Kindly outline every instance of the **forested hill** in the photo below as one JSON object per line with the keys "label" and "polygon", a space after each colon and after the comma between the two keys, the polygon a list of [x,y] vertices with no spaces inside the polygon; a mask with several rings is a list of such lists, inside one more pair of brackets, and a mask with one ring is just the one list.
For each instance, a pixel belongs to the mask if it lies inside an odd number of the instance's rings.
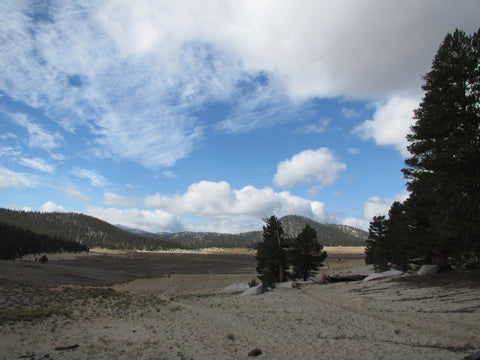
{"label": "forested hill", "polygon": [[[292,238],[296,237],[303,229],[307,223],[316,231],[319,242],[325,246],[365,246],[368,233],[362,230],[345,225],[327,224],[323,224],[302,216],[289,215],[279,219],[287,237]],[[237,234],[212,233],[194,232],[185,232],[170,234],[156,235],[163,239],[192,248],[221,247],[246,247],[253,248],[262,240],[263,236],[262,231],[253,231]]]}
{"label": "forested hill", "polygon": [[290,215],[280,218],[280,220],[286,235],[289,237],[295,237],[302,231],[306,224],[308,224],[316,231],[319,242],[326,246],[365,246],[368,233],[360,229],[345,225],[331,224],[323,224],[302,216]]}
{"label": "forested hill", "polygon": [[[254,248],[263,238],[262,230],[235,234],[191,232],[185,232],[169,234],[154,234],[132,229],[120,228],[91,216],[77,213],[62,213],[58,212],[48,213],[17,211],[0,208],[0,222],[13,225],[19,228],[40,234],[69,241],[74,241],[92,248],[96,247],[114,249],[139,250],[145,250],[149,251],[176,248],[191,248],[195,249],[213,247],[229,248],[236,247]],[[316,231],[319,242],[325,246],[365,246],[368,234],[364,231],[347,226],[330,224],[322,224],[305,217],[289,215],[280,219],[287,237],[293,238],[299,234],[307,223]]]}
{"label": "forested hill", "polygon": [[99,247],[100,248],[136,250],[156,250],[176,248],[180,247],[179,244],[174,244],[154,236],[148,237],[126,231],[94,217],[77,213],[65,213],[55,212],[49,213],[18,211],[0,208],[0,222],[12,225],[22,229],[38,234],[46,235],[53,238],[58,238],[67,241],[73,241],[85,245],[89,248]]}

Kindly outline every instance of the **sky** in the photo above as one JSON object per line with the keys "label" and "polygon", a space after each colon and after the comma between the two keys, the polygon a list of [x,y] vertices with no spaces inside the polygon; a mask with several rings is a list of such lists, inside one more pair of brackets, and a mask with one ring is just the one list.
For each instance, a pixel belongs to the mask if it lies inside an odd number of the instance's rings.
{"label": "sky", "polygon": [[409,196],[401,170],[408,155],[406,137],[422,97],[423,76],[430,70],[433,57],[446,34],[458,28],[470,34],[478,30],[479,0],[332,1],[240,0],[33,1],[3,0],[0,7],[0,207],[31,211],[72,211],[94,216],[112,223],[153,232],[208,231],[234,233],[261,229],[264,217],[296,214],[324,223],[346,224],[367,230],[373,216],[386,214],[393,201],[402,201]]}

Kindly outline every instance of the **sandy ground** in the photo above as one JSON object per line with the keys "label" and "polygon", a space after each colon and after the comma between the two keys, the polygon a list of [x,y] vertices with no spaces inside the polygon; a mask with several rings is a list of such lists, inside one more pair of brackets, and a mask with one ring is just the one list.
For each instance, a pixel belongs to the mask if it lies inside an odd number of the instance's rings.
{"label": "sandy ground", "polygon": [[[261,359],[460,359],[480,349],[480,283],[477,273],[466,276],[449,274],[421,279],[417,276],[361,282],[319,284],[322,274],[318,275],[315,282],[288,289],[276,289],[257,296],[244,296],[224,290],[226,286],[255,278],[254,271],[236,269],[225,274],[202,272],[202,262],[198,273],[173,274],[155,278],[137,278],[108,286],[30,286],[10,278],[6,270],[0,272],[0,359],[248,359],[248,352],[256,348],[262,351]],[[362,266],[362,259],[342,255],[323,268],[321,273],[346,275],[372,272],[371,268]],[[69,267],[66,262],[54,265]],[[0,263],[0,270],[7,267]]]}

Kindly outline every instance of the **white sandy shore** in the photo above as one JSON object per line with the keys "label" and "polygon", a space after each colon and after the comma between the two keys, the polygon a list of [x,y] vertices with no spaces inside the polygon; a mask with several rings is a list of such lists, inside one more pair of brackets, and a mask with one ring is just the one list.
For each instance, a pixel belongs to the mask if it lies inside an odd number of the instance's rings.
{"label": "white sandy shore", "polygon": [[[67,316],[59,314],[31,321],[4,322],[0,331],[0,359],[34,358],[39,359],[48,355],[50,359],[247,359],[248,352],[255,348],[262,349],[261,359],[459,359],[480,349],[480,289],[473,287],[420,287],[385,279],[368,282],[337,283],[326,285],[317,284],[305,285],[297,289],[279,289],[257,296],[245,297],[225,292],[225,286],[254,278],[255,274],[245,275],[180,275],[158,279],[138,280],[125,284],[115,285],[110,295],[77,300],[70,304],[73,313]],[[79,345],[72,350],[54,350],[60,346]],[[352,270],[368,272],[372,270],[364,267]],[[342,269],[347,273],[353,269]]]}

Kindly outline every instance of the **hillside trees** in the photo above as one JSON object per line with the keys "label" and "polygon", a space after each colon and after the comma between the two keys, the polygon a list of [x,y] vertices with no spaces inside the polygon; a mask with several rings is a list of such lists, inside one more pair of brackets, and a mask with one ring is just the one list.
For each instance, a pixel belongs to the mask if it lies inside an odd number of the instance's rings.
{"label": "hillside trees", "polygon": [[56,237],[39,234],[20,228],[16,226],[0,222],[0,259],[11,260],[27,254],[33,254],[43,252],[60,252],[64,251],[71,252],[89,251],[87,246],[74,241],[70,241]]}

